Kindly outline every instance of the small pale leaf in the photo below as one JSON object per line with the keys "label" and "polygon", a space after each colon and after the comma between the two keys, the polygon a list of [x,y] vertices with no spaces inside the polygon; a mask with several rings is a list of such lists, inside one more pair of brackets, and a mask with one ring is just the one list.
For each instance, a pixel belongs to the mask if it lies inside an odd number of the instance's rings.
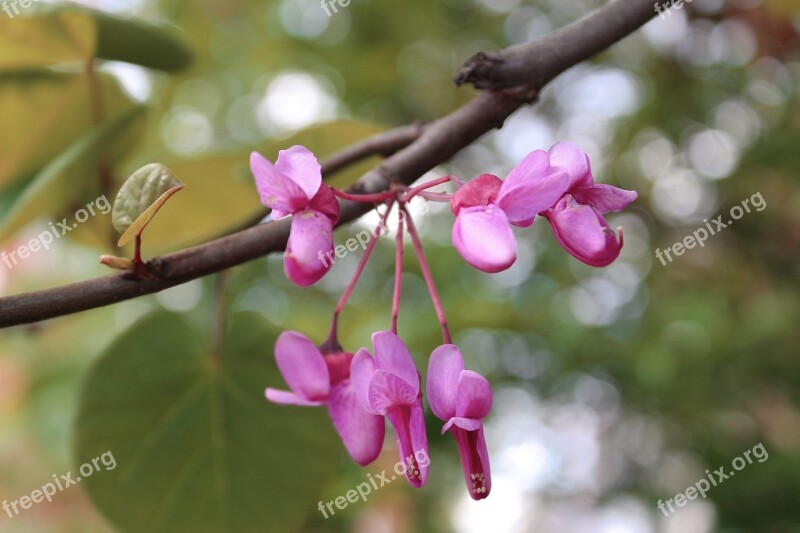
{"label": "small pale leaf", "polygon": [[145,166],[136,171],[122,186],[115,200],[112,212],[112,219],[114,226],[122,235],[119,240],[118,246],[123,246],[135,236],[140,234],[162,206],[170,197],[184,187],[167,167],[156,162]]}

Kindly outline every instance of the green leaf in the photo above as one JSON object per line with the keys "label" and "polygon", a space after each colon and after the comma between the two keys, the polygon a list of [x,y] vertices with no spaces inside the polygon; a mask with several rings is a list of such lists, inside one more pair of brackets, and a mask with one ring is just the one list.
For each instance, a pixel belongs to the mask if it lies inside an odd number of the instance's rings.
{"label": "green leaf", "polygon": [[158,163],[152,163],[141,168],[132,174],[122,186],[115,200],[112,212],[112,221],[114,226],[122,235],[118,242],[118,246],[123,246],[135,236],[140,234],[162,206],[169,198],[184,187],[184,186],[166,166]]}
{"label": "green leaf", "polygon": [[[75,142],[75,140],[95,128],[92,119],[89,85],[85,75],[36,71],[0,73],[0,156],[0,191],[15,181],[30,178]],[[97,74],[107,118],[114,117],[130,109],[134,105],[111,76]]]}
{"label": "green leaf", "polygon": [[146,110],[145,106],[137,106],[100,127],[84,135],[56,157],[25,186],[21,187],[10,209],[0,223],[0,241],[4,240],[37,218],[48,215],[51,220],[58,220],[74,205],[84,205],[100,196],[100,185],[97,176],[98,161],[102,158],[109,162],[119,161],[135,146],[144,130],[144,118]]}
{"label": "green leaf", "polygon": [[170,72],[183,70],[191,64],[192,56],[185,44],[176,38],[165,28],[80,7],[59,5],[42,7],[30,16],[10,18],[0,16],[0,70],[28,69],[68,62],[85,62],[93,58],[128,62],[149,68]]}
{"label": "green leaf", "polygon": [[110,451],[118,466],[111,470],[100,470],[82,482],[97,507],[123,531],[217,533],[221,531],[252,532],[297,530],[306,517],[316,512],[322,486],[331,478],[343,449],[322,409],[277,406],[264,401],[264,387],[282,385],[272,354],[275,337],[263,318],[250,313],[233,315],[216,363],[203,333],[188,326],[177,316],[160,314],[148,318],[134,326],[98,359],[83,388],[76,423],[76,464],[83,464]]}

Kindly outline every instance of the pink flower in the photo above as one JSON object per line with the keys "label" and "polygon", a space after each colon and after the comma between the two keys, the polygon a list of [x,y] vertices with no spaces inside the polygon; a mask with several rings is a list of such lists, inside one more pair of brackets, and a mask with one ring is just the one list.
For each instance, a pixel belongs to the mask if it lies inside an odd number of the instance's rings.
{"label": "pink flower", "polygon": [[395,430],[400,459],[407,465],[406,478],[413,487],[421,487],[426,483],[428,475],[428,466],[417,461],[418,455],[428,456],[428,446],[425,426],[419,375],[408,350],[400,338],[388,331],[373,333],[372,339],[375,352],[374,359],[364,347],[357,351],[351,365],[351,374],[357,397],[366,411],[387,417]]}
{"label": "pink flower", "polygon": [[466,484],[473,499],[478,500],[488,497],[491,488],[491,478],[489,458],[484,435],[482,420],[490,411],[493,400],[491,389],[487,380],[479,374],[465,369],[463,359],[457,345],[445,344],[434,350],[430,358],[427,379],[427,387],[428,401],[433,412],[437,417],[446,422],[442,429],[442,433],[448,430],[452,433],[457,442]]}
{"label": "pink flower", "polygon": [[297,285],[308,286],[316,282],[327,272],[331,265],[319,259],[333,250],[333,227],[338,221],[339,205],[330,187],[322,182],[321,168],[312,152],[301,146],[297,145],[281,151],[275,165],[256,152],[251,153],[250,165],[263,204],[272,210],[272,219],[278,219],[290,214],[294,215],[290,234],[285,252],[284,267],[287,277]]}
{"label": "pink flower", "polygon": [[323,355],[309,339],[297,332],[289,331],[280,334],[275,347],[275,356],[278,367],[292,392],[268,388],[265,393],[268,400],[275,403],[304,406],[315,406],[326,405],[329,416],[350,455],[357,464],[364,466],[375,460],[381,451],[385,433],[383,417],[368,413],[363,409],[357,400],[354,384],[350,377],[350,365],[354,354],[342,353]]}
{"label": "pink flower", "polygon": [[637,193],[604,184],[595,184],[591,171],[589,159],[583,151],[573,144],[564,142],[554,145],[550,150],[550,164],[555,171],[565,172],[569,177],[570,185],[565,194],[552,209],[543,214],[551,224],[556,239],[567,252],[577,259],[591,266],[600,267],[606,266],[617,258],[623,245],[623,238],[621,227],[618,236],[608,224],[602,215],[610,211],[620,211],[637,198]]}
{"label": "pink flower", "polygon": [[456,217],[452,235],[454,245],[465,260],[474,267],[484,272],[495,273],[509,268],[516,261],[516,243],[511,226],[526,227],[531,225],[536,215],[552,207],[563,195],[569,185],[568,177],[565,172],[553,170],[550,166],[548,152],[538,150],[529,154],[515,167],[504,181],[491,174],[483,174],[457,191],[451,200],[451,208]]}

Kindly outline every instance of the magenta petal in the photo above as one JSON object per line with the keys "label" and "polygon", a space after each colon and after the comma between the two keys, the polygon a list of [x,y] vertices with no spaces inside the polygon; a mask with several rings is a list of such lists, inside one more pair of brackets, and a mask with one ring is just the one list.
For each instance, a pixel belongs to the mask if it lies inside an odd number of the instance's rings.
{"label": "magenta petal", "polygon": [[516,242],[507,218],[503,211],[494,205],[487,207],[478,207],[462,208],[457,217],[453,228],[452,237],[454,246],[468,263],[479,270],[489,273],[499,272],[508,268],[513,264],[516,258]]}
{"label": "magenta petal", "polygon": [[441,432],[442,434],[453,427],[461,428],[470,431],[477,430],[482,424],[481,420],[477,419],[461,417],[453,417],[447,421],[442,428]]}
{"label": "magenta petal", "polygon": [[533,181],[535,181],[552,174],[550,162],[550,154],[542,150],[535,150],[527,155],[509,174],[504,181],[499,194],[501,195],[506,191],[517,186]]}
{"label": "magenta petal", "polygon": [[442,420],[447,420],[456,415],[456,392],[461,374],[464,369],[464,364],[462,356],[457,346],[452,344],[446,344],[436,348],[430,356],[427,377],[426,390],[429,404],[435,416]]}
{"label": "magenta petal", "polygon": [[604,184],[594,184],[586,187],[575,188],[571,193],[578,203],[589,205],[601,213],[614,212],[620,211],[636,199],[638,195],[635,191],[631,191]]}
{"label": "magenta petal", "polygon": [[489,382],[482,376],[474,371],[464,370],[460,376],[457,388],[456,397],[456,416],[469,418],[480,419],[486,416],[491,409],[493,398],[491,388]]}
{"label": "magenta petal", "polygon": [[466,484],[471,497],[477,501],[486,498],[491,490],[491,476],[489,459],[483,427],[479,425],[477,429],[468,431],[460,428],[455,428],[451,430],[457,442]]}
{"label": "magenta petal", "polygon": [[550,155],[550,163],[552,167],[563,170],[569,175],[570,187],[577,186],[587,186],[593,183],[588,156],[577,146],[568,142],[561,142],[552,146],[549,151]]}
{"label": "magenta petal", "polygon": [[416,488],[423,486],[427,481],[430,458],[421,397],[417,399],[412,405],[399,406],[388,412],[387,416],[395,431],[400,459],[405,465],[405,474],[409,483]]}
{"label": "magenta petal", "polygon": [[321,213],[310,210],[304,210],[294,215],[284,257],[284,269],[288,278],[297,285],[305,287],[313,284],[323,277],[330,268],[332,263],[325,257],[333,248],[333,242],[332,227],[330,219]]}
{"label": "magenta petal", "polygon": [[371,381],[376,371],[375,360],[365,348],[361,348],[355,354],[351,362],[350,373],[350,379],[357,398],[362,407],[370,413],[377,414],[370,405],[369,398],[369,389]]}
{"label": "magenta petal", "polygon": [[302,188],[279,170],[268,160],[256,152],[252,152],[250,160],[251,170],[254,176],[257,189],[260,195],[262,204],[271,209],[287,213],[293,213],[305,208],[309,200]]}
{"label": "magenta petal", "polygon": [[334,427],[342,440],[349,454],[358,465],[365,466],[377,458],[382,448],[385,434],[385,426],[384,417],[369,413],[363,409],[356,396],[356,391],[351,381],[347,380],[332,388],[327,404],[328,412]]}
{"label": "magenta petal", "polygon": [[268,388],[267,388],[265,392],[266,399],[274,403],[287,405],[308,406],[316,406],[323,405],[325,401],[316,401],[308,400],[292,392]]}
{"label": "magenta petal", "polygon": [[503,182],[496,176],[489,174],[482,174],[464,185],[457,190],[451,199],[451,208],[454,215],[458,215],[461,209],[465,207],[486,206],[494,202],[502,186]]}
{"label": "magenta petal", "polygon": [[545,176],[523,182],[511,187],[506,187],[506,183],[498,198],[497,204],[506,214],[511,224],[518,225],[523,227],[528,225],[536,215],[553,207],[567,191],[570,183],[568,175],[562,171],[557,171]]}
{"label": "magenta petal", "polygon": [[336,225],[339,218],[339,204],[332,190],[327,184],[323,183],[309,204],[309,208],[325,215],[331,220],[332,225]]}
{"label": "magenta petal", "polygon": [[279,336],[275,346],[275,356],[278,367],[286,382],[292,391],[306,400],[317,401],[325,401],[330,390],[329,373],[323,357],[315,345],[305,337],[299,333],[291,331],[286,331]]}
{"label": "magenta petal", "polygon": [[314,154],[304,147],[300,145],[296,145],[285,150],[281,150],[275,164],[275,168],[294,182],[302,189],[307,199],[312,199],[316,194],[322,182],[321,168]]}
{"label": "magenta petal", "polygon": [[414,391],[412,387],[402,379],[395,375],[382,370],[377,370],[374,374],[370,383],[368,393],[369,405],[373,411],[379,414],[384,415],[394,408],[400,406],[413,404],[418,395],[418,391]]}
{"label": "magenta petal", "polygon": [[603,216],[590,206],[577,203],[570,195],[560,202],[548,217],[553,229],[554,234],[560,245],[575,258],[591,266],[600,267],[608,265],[618,257],[622,244],[622,239],[617,237],[613,230],[609,227]]}
{"label": "magenta petal", "polygon": [[406,382],[412,390],[415,397],[419,392],[420,382],[418,372],[411,356],[406,346],[398,336],[389,331],[381,331],[373,334],[372,337],[375,353],[375,361],[377,369],[393,374]]}

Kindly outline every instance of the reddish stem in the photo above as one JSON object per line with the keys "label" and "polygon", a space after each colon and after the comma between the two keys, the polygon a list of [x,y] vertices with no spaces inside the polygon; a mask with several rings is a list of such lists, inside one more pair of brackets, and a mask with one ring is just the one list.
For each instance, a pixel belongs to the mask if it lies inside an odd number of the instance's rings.
{"label": "reddish stem", "polygon": [[412,218],[404,205],[400,206],[405,213],[407,221],[408,232],[411,238],[420,266],[424,278],[429,292],[441,327],[443,339],[445,344],[452,344],[452,339],[448,327],[444,311],[440,301],[430,269],[425,257],[421,242],[417,232]]}
{"label": "reddish stem", "polygon": [[348,285],[342,294],[338,303],[334,311],[328,338],[323,345],[332,346],[338,346],[338,319],[339,315],[345,306],[351,295],[377,242],[382,230],[385,225],[392,208],[394,201],[392,200],[387,203],[386,213],[384,213],[361,258],[354,274]]}
{"label": "reddish stem", "polygon": [[392,310],[391,329],[392,333],[397,334],[397,321],[399,314],[399,310],[402,282],[403,250],[404,222],[404,211],[398,212],[398,222],[396,242],[396,253],[395,276]]}
{"label": "reddish stem", "polygon": [[449,193],[424,191],[419,193],[419,196],[429,201],[444,202],[450,202],[453,195]]}
{"label": "reddish stem", "polygon": [[423,191],[441,184],[447,183],[453,180],[454,176],[444,176],[424,183],[416,187],[410,188],[406,193],[403,198],[403,202],[408,202],[415,196]]}
{"label": "reddish stem", "polygon": [[391,191],[373,194],[352,194],[332,188],[335,196],[347,200],[362,203],[380,203],[385,202],[394,198],[398,195],[396,191]]}
{"label": "reddish stem", "polygon": [[144,264],[141,258],[141,235],[137,233],[135,236],[135,244],[133,262],[137,268]]}

